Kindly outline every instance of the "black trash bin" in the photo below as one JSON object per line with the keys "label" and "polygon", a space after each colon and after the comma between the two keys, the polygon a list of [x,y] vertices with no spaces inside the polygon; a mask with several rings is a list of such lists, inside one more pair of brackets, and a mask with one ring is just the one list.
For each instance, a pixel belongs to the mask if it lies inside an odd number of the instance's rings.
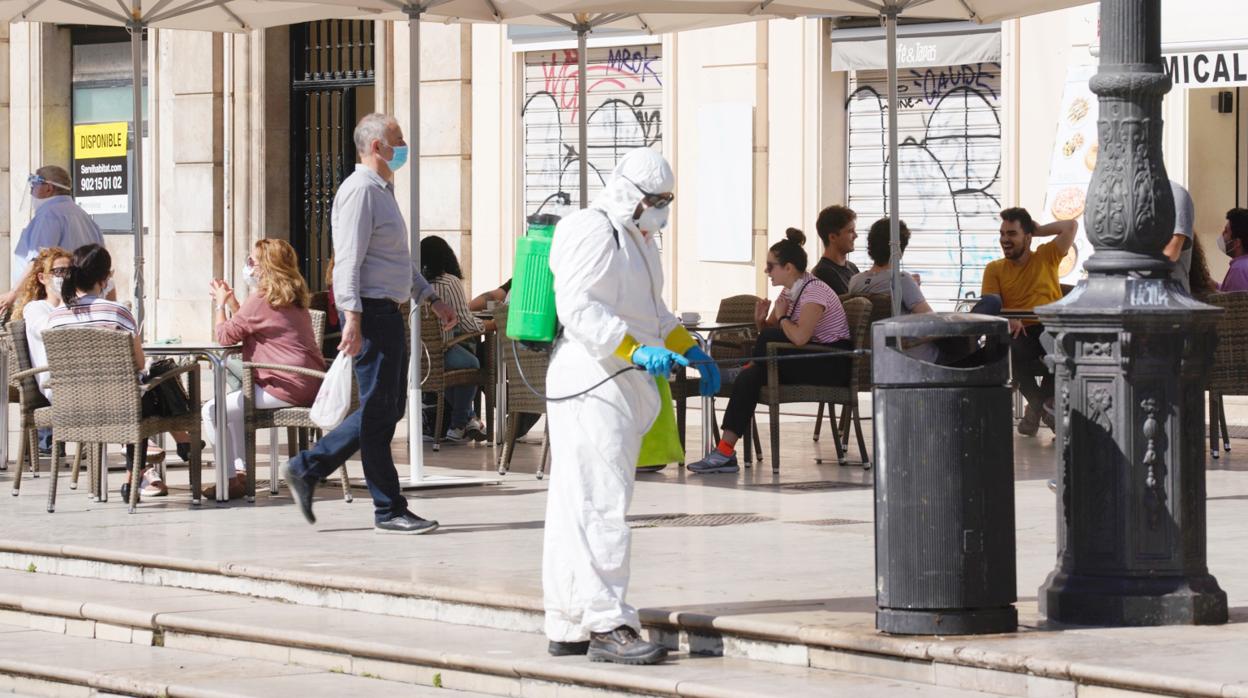
{"label": "black trash bin", "polygon": [[[1009,632],[1017,629],[1012,433],[1008,322],[1000,318],[969,314],[919,314],[877,322],[873,327],[874,414],[877,629],[890,633],[947,635]],[[923,338],[940,350],[941,357],[934,362],[915,357],[934,354],[911,346]]]}

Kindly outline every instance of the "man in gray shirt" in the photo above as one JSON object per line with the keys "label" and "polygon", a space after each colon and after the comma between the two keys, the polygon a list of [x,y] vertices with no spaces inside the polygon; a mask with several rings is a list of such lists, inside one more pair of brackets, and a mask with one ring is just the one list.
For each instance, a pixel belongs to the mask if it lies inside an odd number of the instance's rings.
{"label": "man in gray shirt", "polygon": [[1194,204],[1188,190],[1171,179],[1170,184],[1174,201],[1175,215],[1175,226],[1172,238],[1164,249],[1164,254],[1174,263],[1171,278],[1179,282],[1183,289],[1190,294],[1190,276],[1191,260],[1194,232]]}
{"label": "man in gray shirt", "polygon": [[404,414],[408,364],[404,320],[398,305],[410,298],[417,304],[428,301],[446,330],[457,323],[454,311],[439,299],[419,272],[410,254],[407,228],[394,197],[393,173],[407,161],[407,147],[398,123],[389,115],[371,114],[361,119],[353,134],[360,161],[353,173],[342,182],[335,197],[331,215],[335,260],[333,282],[335,301],[342,316],[342,337],[338,351],[355,358],[354,368],[359,390],[360,407],[310,449],[300,453],[283,467],[283,474],[308,523],[316,523],[312,511],[312,494],[317,481],[343,466],[350,455],[360,450],[366,480],[375,505],[375,531],[382,533],[420,534],[435,530],[439,523],[421,518],[408,510],[391,452],[391,443],[397,423]]}

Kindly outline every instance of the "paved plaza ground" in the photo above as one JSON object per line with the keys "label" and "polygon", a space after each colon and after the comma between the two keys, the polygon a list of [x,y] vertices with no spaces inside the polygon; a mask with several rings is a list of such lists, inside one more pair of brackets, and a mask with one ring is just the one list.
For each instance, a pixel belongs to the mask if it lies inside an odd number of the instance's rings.
{"label": "paved plaza ground", "polygon": [[[669,622],[677,633],[699,624],[716,632],[760,641],[752,650],[744,639],[733,651],[751,658],[790,663],[783,655],[802,638],[817,638],[825,645],[940,661],[940,646],[962,655],[957,661],[999,671],[960,687],[1002,694],[1075,695],[1035,689],[1036,676],[1102,676],[1106,685],[1184,694],[1248,696],[1248,441],[1233,439],[1233,450],[1208,465],[1209,567],[1229,596],[1232,622],[1226,626],[1128,629],[1055,628],[1037,615],[1036,594],[1055,559],[1055,501],[1045,482],[1053,475],[1054,439],[1046,429],[1036,438],[1015,437],[1018,607],[1022,626],[1015,635],[937,640],[885,638],[874,632],[873,471],[837,465],[829,434],[816,443],[811,438],[813,420],[799,409],[782,419],[783,459],[779,474],[773,473],[769,457],[736,475],[695,476],[675,467],[639,476],[631,516],[634,523],[631,600],[656,629]],[[343,503],[336,481],[318,489],[317,526],[308,526],[297,513],[285,488],[274,498],[267,493],[267,457],[261,455],[257,502],[189,507],[185,468],[171,468],[169,498],[144,500],[132,516],[114,494],[108,503],[89,502],[84,489],[70,491],[62,478],[56,514],[44,512],[47,474],[24,482],[20,497],[0,500],[0,544],[7,567],[19,566],[21,551],[66,552],[96,559],[150,560],[152,566],[222,569],[244,577],[322,582],[333,589],[374,589],[513,610],[520,630],[531,633],[540,619],[540,561],[546,483],[534,477],[540,445],[520,443],[511,472],[500,484],[412,492],[412,510],[442,523],[438,533],[417,538],[373,534],[370,505],[358,462],[351,463],[355,502]],[[447,445],[437,454],[425,451],[431,473],[494,475],[495,450],[488,445]],[[1010,673],[1032,676],[1032,688],[1011,682]],[[690,443],[696,443],[698,412],[691,412]],[[7,492],[13,468],[0,475],[0,491]],[[406,458],[405,443],[396,442],[396,455]]]}

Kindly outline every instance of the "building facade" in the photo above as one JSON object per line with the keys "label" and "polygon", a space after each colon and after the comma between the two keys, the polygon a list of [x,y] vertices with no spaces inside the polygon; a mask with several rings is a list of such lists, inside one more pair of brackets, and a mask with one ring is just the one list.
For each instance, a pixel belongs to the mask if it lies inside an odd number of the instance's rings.
{"label": "building facade", "polygon": [[[576,119],[581,108],[588,114],[591,195],[624,151],[644,145],[662,150],[677,171],[677,204],[662,241],[669,304],[679,310],[713,311],[723,296],[770,293],[760,267],[767,247],[791,225],[806,230],[811,257],[820,253],[813,220],[822,206],[845,202],[860,212],[859,233],[885,212],[885,86],[880,29],[869,24],[820,19],[769,21],[654,37],[605,34],[590,39],[588,105],[577,103],[575,37],[492,25],[422,25],[421,231],[443,236],[459,251],[471,292],[480,293],[507,279],[526,214],[559,207],[558,192],[577,197]],[[328,21],[233,35],[153,29],[146,38],[144,140],[145,263],[149,338],[206,339],[211,321],[210,278],[238,279],[252,241],[270,236],[292,241],[313,289],[323,288],[330,248],[329,211],[336,185],[355,166],[351,129],[359,115],[375,110],[394,113],[408,124],[407,27],[386,22]],[[1082,215],[1081,192],[1096,160],[1095,105],[1085,83],[1097,60],[1097,7],[1089,6],[994,25],[924,24],[903,26],[900,48],[901,214],[915,233],[905,260],[938,308],[978,291],[981,267],[996,256],[997,210],[1024,205],[1041,221]],[[13,23],[0,36],[0,114],[8,125],[0,150],[0,174],[7,196],[0,200],[0,246],[11,247],[32,214],[25,177],[41,164],[59,164],[83,177],[102,168],[74,135],[118,125],[134,139],[128,35],[122,30]],[[1229,207],[1248,203],[1248,89],[1248,41],[1239,22],[1207,19],[1248,15],[1237,0],[1197,0],[1201,11],[1167,2],[1163,44],[1176,85],[1165,102],[1165,151],[1169,176],[1189,187],[1197,206],[1196,226],[1216,279],[1227,267],[1213,243]],[[130,295],[133,247],[124,189],[134,185],[129,155],[113,167],[128,176],[77,182],[76,196],[106,230],[122,298]],[[403,208],[413,166],[399,172],[396,185]],[[1077,279],[1087,245],[1068,261],[1068,279]],[[864,239],[853,259],[866,265]]]}

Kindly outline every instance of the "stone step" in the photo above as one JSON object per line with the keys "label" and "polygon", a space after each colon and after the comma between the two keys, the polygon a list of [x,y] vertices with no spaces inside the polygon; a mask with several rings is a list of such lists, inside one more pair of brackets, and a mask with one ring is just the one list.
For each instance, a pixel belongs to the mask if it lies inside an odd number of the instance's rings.
{"label": "stone step", "polygon": [[[590,663],[583,657],[549,657],[542,635],[299,605],[240,596],[116,582],[93,581],[43,574],[0,570],[0,622],[14,634],[39,633],[41,643],[52,642],[44,636],[63,637],[65,642],[117,644],[143,651],[188,653],[232,676],[221,658],[243,658],[299,676],[294,669],[365,681],[377,679],[414,687],[445,688],[493,696],[569,696],[581,691],[598,695],[700,696],[710,698],[856,696],[955,698],[996,694],[874,676],[736,659],[678,654],[661,666],[633,667]],[[12,673],[26,664],[6,665],[7,649],[22,643],[0,631],[0,673]]]}
{"label": "stone step", "polygon": [[[1218,647],[1236,648],[1235,625],[1194,632],[1219,634],[1217,643],[1192,645],[1207,653],[1177,667],[1137,661],[1153,647],[1150,641],[1121,633],[1107,639],[1076,631],[1057,638],[1023,626],[1024,634],[984,638],[894,637],[873,632],[868,615],[848,627],[842,622],[822,622],[819,608],[768,620],[734,614],[708,614],[685,610],[641,609],[642,621],[651,634],[670,648],[693,653],[794,667],[846,672],[1004,694],[1072,698],[1085,689],[1102,688],[1148,694],[1248,698],[1248,681],[1193,669],[1205,660],[1217,661]],[[539,599],[513,594],[223,562],[175,558],[77,546],[0,540],[0,570],[36,569],[39,573],[180,589],[237,594],[313,607],[524,633],[541,639],[542,616]],[[1037,624],[1033,603],[1026,624]]]}
{"label": "stone step", "polygon": [[343,696],[403,696],[413,698],[476,698],[486,694],[445,690],[290,663],[281,663],[240,655],[231,657],[133,642],[116,642],[71,634],[86,630],[85,620],[58,632],[58,617],[30,615],[29,619],[50,629],[32,629],[29,624],[15,625],[0,623],[0,692],[31,696],[131,696],[172,698],[339,698]]}

